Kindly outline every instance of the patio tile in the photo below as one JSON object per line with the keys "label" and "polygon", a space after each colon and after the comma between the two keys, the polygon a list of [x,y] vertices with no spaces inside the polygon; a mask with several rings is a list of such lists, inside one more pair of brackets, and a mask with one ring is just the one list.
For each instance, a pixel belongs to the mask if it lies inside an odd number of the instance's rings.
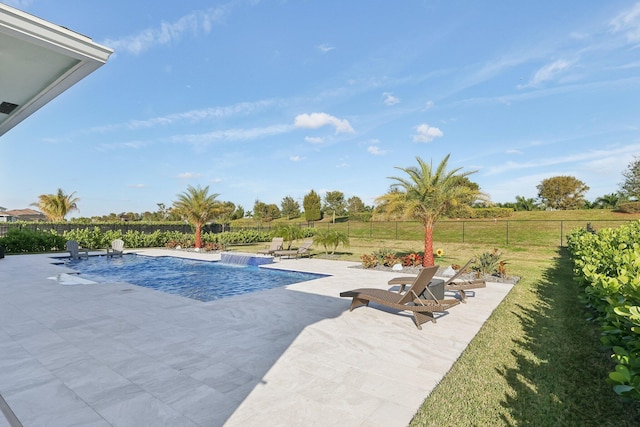
{"label": "patio tile", "polygon": [[[65,286],[49,278],[71,269],[54,265],[47,255],[20,255],[3,258],[0,267],[0,391],[24,425],[211,426],[281,425],[330,426],[406,426],[433,387],[439,382],[511,287],[493,282],[444,316],[417,331],[410,316],[380,307],[361,307],[349,313],[349,300],[337,297],[341,291],[365,286],[387,288],[386,281],[395,274],[350,268],[354,263],[316,259],[282,260],[265,268],[292,268],[298,271],[328,273],[329,277],[246,295],[236,296],[204,303],[124,283]],[[143,250],[147,256],[179,253],[161,250]],[[215,259],[216,255],[196,254],[200,259]]]}

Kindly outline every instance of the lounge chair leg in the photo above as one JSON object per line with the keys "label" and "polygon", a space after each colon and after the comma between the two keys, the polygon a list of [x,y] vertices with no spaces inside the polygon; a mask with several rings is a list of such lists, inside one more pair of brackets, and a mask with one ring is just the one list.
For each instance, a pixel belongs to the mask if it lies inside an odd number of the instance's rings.
{"label": "lounge chair leg", "polygon": [[461,302],[466,304],[467,303],[466,298],[466,294],[464,290],[460,290],[461,300]]}
{"label": "lounge chair leg", "polygon": [[351,304],[350,309],[350,311],[353,311],[353,309],[364,305],[364,306],[368,306],[369,302],[369,300],[361,299],[354,297]]}

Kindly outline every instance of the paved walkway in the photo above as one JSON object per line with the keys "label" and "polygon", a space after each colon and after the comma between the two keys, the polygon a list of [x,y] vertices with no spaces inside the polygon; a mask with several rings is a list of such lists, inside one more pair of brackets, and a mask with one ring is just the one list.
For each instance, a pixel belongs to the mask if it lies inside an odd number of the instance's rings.
{"label": "paved walkway", "polygon": [[[0,260],[0,394],[24,426],[322,426],[406,426],[429,393],[449,369],[512,286],[493,282],[438,319],[437,324],[427,323],[420,332],[407,314],[365,306],[349,313],[350,300],[337,296],[342,291],[364,286],[386,288],[386,281],[397,274],[350,268],[356,263],[315,259],[284,259],[271,266],[332,275],[324,278],[265,291],[205,303],[124,283],[102,284],[77,284],[62,273],[73,272],[45,255],[10,256]],[[167,254],[164,250],[146,250],[137,252],[152,255]],[[0,427],[11,425],[0,413]],[[210,260],[213,255],[193,254]]]}

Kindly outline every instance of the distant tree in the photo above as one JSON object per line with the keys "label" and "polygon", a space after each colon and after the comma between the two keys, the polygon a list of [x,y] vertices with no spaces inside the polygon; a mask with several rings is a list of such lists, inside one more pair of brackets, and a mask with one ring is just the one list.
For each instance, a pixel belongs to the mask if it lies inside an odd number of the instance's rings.
{"label": "distant tree", "polygon": [[232,218],[234,220],[244,218],[246,213],[245,214],[244,208],[240,205],[238,205],[233,213]]}
{"label": "distant tree", "polygon": [[590,189],[587,185],[573,176],[557,176],[545,179],[537,186],[538,192],[538,196],[544,205],[550,208],[562,210],[578,209],[584,205],[584,194]]}
{"label": "distant tree", "polygon": [[423,266],[431,266],[435,264],[433,249],[433,228],[439,218],[452,207],[478,197],[472,188],[461,184],[460,177],[466,177],[476,171],[461,172],[461,168],[447,170],[448,162],[450,155],[447,155],[435,169],[428,163],[417,157],[418,166],[405,168],[395,167],[407,174],[409,178],[395,177],[389,178],[397,182],[392,185],[390,191],[376,200],[381,206],[380,210],[387,217],[395,216],[419,221],[424,229],[424,249]]}
{"label": "distant tree", "polygon": [[312,189],[303,199],[303,205],[305,217],[306,221],[316,221],[322,219],[321,206],[321,199],[319,195]]}
{"label": "distant tree", "polygon": [[267,213],[270,220],[276,219],[282,217],[281,212],[279,208],[276,204],[268,204],[267,207]]}
{"label": "distant tree", "polygon": [[263,202],[258,199],[256,199],[254,203],[253,212],[253,219],[259,222],[263,221],[268,222],[267,217],[268,219],[267,208],[267,204]]}
{"label": "distant tree", "polygon": [[158,220],[162,221],[167,219],[169,215],[169,210],[164,203],[157,203],[158,208],[157,213]]}
{"label": "distant tree", "polygon": [[352,214],[361,213],[367,211],[367,207],[361,199],[357,196],[353,196],[347,199],[346,205],[347,213],[351,215]]}
{"label": "distant tree", "polygon": [[516,201],[513,207],[516,211],[532,211],[538,209],[538,204],[534,198],[526,198],[522,196],[516,196]]}
{"label": "distant tree", "polygon": [[236,207],[235,204],[229,201],[219,203],[218,208],[216,214],[217,219],[222,225],[222,230],[225,231],[225,226],[231,222],[234,218],[234,215]]}
{"label": "distant tree", "polygon": [[287,219],[297,218],[301,215],[300,208],[300,204],[291,197],[287,196],[282,199],[281,204],[281,210],[282,216],[287,217]]}
{"label": "distant tree", "polygon": [[254,204],[253,213],[253,218],[261,222],[270,222],[274,219],[279,218],[281,214],[279,208],[274,204],[267,204],[257,199]]}
{"label": "distant tree", "polygon": [[624,182],[620,184],[620,191],[627,199],[634,200],[640,200],[640,157],[636,156],[632,162],[628,165],[626,170],[622,174],[624,178]]}
{"label": "distant tree", "polygon": [[340,216],[346,214],[346,203],[343,192],[338,191],[329,191],[325,194],[323,207],[325,212],[333,214],[333,221],[335,222],[336,215]]}
{"label": "distant tree", "polygon": [[606,194],[595,199],[591,207],[597,209],[614,209],[618,204],[624,200],[624,199],[620,194],[613,193],[609,194]]}
{"label": "distant tree", "polygon": [[68,195],[63,192],[63,190],[59,188],[56,194],[45,194],[38,196],[39,201],[30,205],[35,206],[51,221],[64,221],[66,216],[71,212],[79,210],[77,206],[78,198],[74,197],[75,191]]}
{"label": "distant tree", "polygon": [[202,248],[201,230],[203,226],[212,221],[219,210],[219,203],[216,199],[219,194],[209,194],[209,186],[202,188],[200,186],[196,187],[189,185],[186,191],[178,195],[178,199],[172,203],[177,214],[190,223],[195,227],[195,248]]}

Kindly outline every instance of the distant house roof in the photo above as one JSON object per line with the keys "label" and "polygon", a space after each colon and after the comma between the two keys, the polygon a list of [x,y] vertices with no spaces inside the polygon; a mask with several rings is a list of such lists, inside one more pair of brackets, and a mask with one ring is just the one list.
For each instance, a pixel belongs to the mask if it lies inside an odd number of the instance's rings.
{"label": "distant house roof", "polygon": [[0,50],[2,57],[0,64],[0,137],[43,106],[104,64],[112,53],[111,49],[95,43],[89,38],[6,5],[0,2]]}
{"label": "distant house roof", "polygon": [[25,209],[21,209],[11,210],[4,212],[4,213],[22,220],[43,220],[47,217],[41,212],[31,209],[27,208]]}

